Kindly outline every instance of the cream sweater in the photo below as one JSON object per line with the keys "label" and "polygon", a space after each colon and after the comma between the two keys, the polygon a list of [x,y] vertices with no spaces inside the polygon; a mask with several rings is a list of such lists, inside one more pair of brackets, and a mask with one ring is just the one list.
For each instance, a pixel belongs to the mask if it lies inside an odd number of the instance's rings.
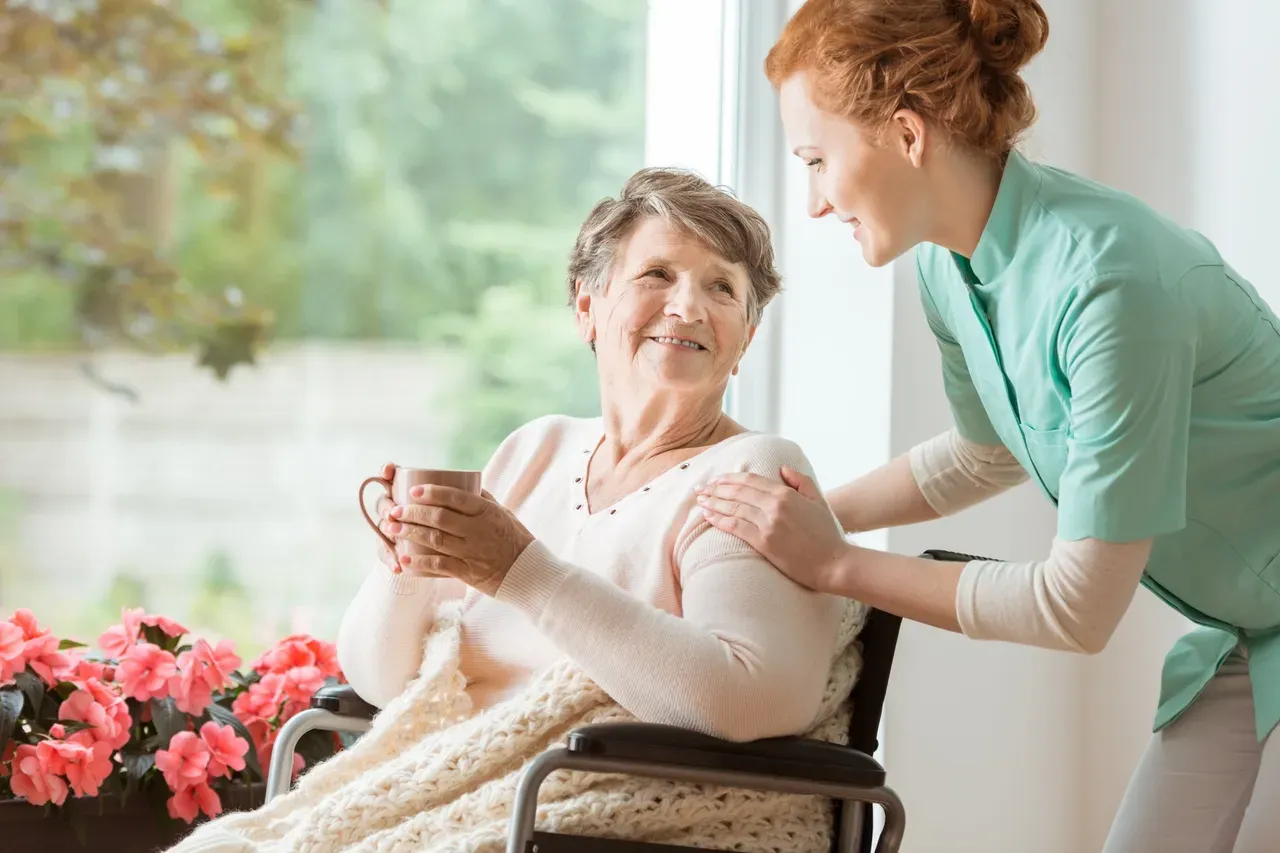
{"label": "cream sweater", "polygon": [[[1151,539],[1119,544],[1093,539],[1070,541],[1055,538],[1047,560],[1026,562],[973,561],[963,568],[957,593],[957,618],[966,636],[1094,654],[1104,648],[1132,601],[1151,551]],[[973,444],[952,430],[913,448],[909,455],[912,472],[927,502],[942,516],[952,514],[1028,480],[1028,476],[1007,448]]]}
{"label": "cream sweater", "polygon": [[816,715],[837,641],[842,606],[836,598],[810,592],[793,583],[741,541],[708,526],[694,502],[694,488],[720,473],[749,471],[776,479],[783,464],[810,473],[810,465],[794,443],[752,432],[725,440],[662,474],[611,507],[592,513],[585,492],[587,464],[603,437],[601,421],[550,417],[527,424],[501,445],[484,472],[484,486],[538,538],[516,562],[494,599],[450,581],[395,575],[379,564],[369,575],[345,614],[338,640],[339,659],[350,682],[364,699],[383,707],[417,674],[435,609],[442,600],[462,597],[460,666],[472,704],[480,711],[520,692],[537,675],[565,655],[624,708],[642,721],[669,723],[739,741],[804,731]]}

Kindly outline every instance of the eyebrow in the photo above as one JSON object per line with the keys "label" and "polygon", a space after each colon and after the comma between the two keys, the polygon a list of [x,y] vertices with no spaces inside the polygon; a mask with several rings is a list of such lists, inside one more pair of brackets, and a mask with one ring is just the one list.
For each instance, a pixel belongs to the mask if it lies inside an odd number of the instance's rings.
{"label": "eyebrow", "polygon": [[[645,259],[644,261],[637,265],[636,269],[643,270],[653,267],[671,267],[676,266],[675,262],[663,256],[652,256]],[[730,284],[734,284],[733,275],[732,271],[728,268],[719,263],[713,263],[709,266],[713,272],[727,280]]]}

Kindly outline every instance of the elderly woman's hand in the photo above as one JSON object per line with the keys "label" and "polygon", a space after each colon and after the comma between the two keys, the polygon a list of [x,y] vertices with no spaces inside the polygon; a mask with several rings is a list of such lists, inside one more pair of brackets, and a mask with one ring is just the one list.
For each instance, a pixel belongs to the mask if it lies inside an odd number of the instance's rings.
{"label": "elderly woman's hand", "polygon": [[495,594],[518,557],[535,539],[510,511],[501,505],[487,492],[477,495],[449,487],[428,485],[414,487],[410,492],[410,505],[390,507],[394,538],[422,545],[438,553],[429,556],[403,555],[399,558],[400,568],[418,575],[455,578],[490,596]]}
{"label": "elderly woman's hand", "polygon": [[824,498],[811,478],[784,466],[781,470],[783,484],[751,473],[723,475],[699,489],[697,501],[707,521],[716,528],[739,537],[791,579],[810,589],[825,591],[831,589],[833,576],[839,571],[840,558],[851,549]]}

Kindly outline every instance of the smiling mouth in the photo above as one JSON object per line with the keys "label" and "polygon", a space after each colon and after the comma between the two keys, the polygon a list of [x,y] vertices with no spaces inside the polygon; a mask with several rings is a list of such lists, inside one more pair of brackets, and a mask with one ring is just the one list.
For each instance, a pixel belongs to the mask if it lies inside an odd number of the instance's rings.
{"label": "smiling mouth", "polygon": [[660,343],[684,347],[696,351],[704,351],[706,348],[694,341],[680,338],[665,336],[659,336],[657,337],[651,337],[650,340]]}

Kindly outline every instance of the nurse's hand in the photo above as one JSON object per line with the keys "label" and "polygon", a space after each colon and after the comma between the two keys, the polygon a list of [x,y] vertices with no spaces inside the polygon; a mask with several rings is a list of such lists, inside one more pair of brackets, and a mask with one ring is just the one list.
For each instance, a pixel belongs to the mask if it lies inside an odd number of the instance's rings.
{"label": "nurse's hand", "polygon": [[823,496],[811,478],[784,466],[780,471],[783,484],[751,473],[723,475],[697,490],[697,500],[707,521],[716,528],[741,538],[792,580],[811,589],[826,591],[830,589],[842,556],[851,548]]}

